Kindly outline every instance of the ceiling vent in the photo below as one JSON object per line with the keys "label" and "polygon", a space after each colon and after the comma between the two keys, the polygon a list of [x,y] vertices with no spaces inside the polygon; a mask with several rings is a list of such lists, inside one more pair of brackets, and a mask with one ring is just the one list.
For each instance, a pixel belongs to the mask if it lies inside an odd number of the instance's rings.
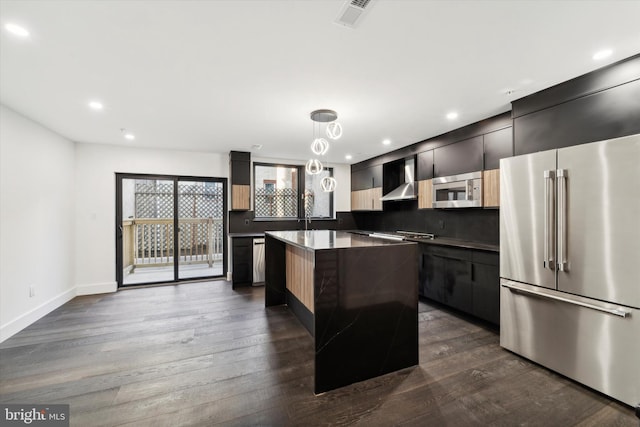
{"label": "ceiling vent", "polygon": [[356,28],[358,23],[360,22],[368,7],[370,8],[371,0],[347,0],[341,9],[339,14],[335,21],[337,24],[352,28]]}

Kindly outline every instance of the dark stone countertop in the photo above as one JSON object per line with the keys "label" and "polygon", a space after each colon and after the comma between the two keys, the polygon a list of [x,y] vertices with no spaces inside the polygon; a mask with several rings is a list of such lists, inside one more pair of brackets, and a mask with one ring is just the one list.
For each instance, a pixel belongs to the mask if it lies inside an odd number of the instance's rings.
{"label": "dark stone countertop", "polygon": [[308,250],[316,250],[337,249],[357,247],[374,247],[410,244],[415,242],[389,240],[371,237],[364,235],[342,231],[330,230],[293,230],[289,231],[268,231],[265,234],[289,244]]}
{"label": "dark stone countertop", "polygon": [[[484,251],[499,252],[499,245],[472,241],[457,238],[441,237],[436,236],[434,239],[406,238],[405,241],[410,241],[420,243],[455,247],[467,249],[482,250]],[[375,232],[372,231],[360,230],[349,230],[349,232],[361,235],[368,235]],[[394,234],[394,232],[390,232],[378,231],[378,233],[383,233]]]}
{"label": "dark stone countertop", "polygon": [[433,239],[414,239],[410,238],[406,240],[413,241],[419,243],[437,245],[456,247],[462,248],[495,252],[499,252],[499,245],[496,245],[484,243],[469,241],[461,239],[441,237],[437,237]]}

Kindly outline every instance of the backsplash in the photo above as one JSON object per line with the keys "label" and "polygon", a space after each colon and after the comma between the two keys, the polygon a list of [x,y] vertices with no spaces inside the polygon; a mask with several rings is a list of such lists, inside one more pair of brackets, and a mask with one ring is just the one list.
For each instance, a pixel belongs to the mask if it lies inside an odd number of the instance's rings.
{"label": "backsplash", "polygon": [[417,201],[405,201],[403,202],[386,202],[383,212],[356,212],[352,214],[355,221],[356,228],[364,230],[379,231],[392,231],[403,230],[433,233],[437,236],[462,239],[481,243],[494,244],[499,244],[499,210],[474,208],[464,209],[431,209],[417,210]]}
{"label": "backsplash", "polygon": [[[254,211],[229,211],[229,233],[261,233],[265,231],[273,231],[288,230],[305,229],[305,224],[303,220],[286,220],[266,221],[264,220],[254,221]],[[306,224],[309,229],[351,230],[357,228],[353,216],[351,212],[336,212],[336,220],[328,219],[316,220],[312,219],[310,224]]]}

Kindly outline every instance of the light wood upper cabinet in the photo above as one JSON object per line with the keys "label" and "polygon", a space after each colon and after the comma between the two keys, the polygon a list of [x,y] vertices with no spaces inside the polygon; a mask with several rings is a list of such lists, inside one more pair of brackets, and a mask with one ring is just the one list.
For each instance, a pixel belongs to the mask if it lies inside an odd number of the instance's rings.
{"label": "light wood upper cabinet", "polygon": [[487,170],[483,172],[483,207],[500,207],[500,169],[494,169],[492,170]]}
{"label": "light wood upper cabinet", "polygon": [[251,189],[250,185],[232,185],[232,201],[231,206],[232,210],[250,210],[250,195]]}
{"label": "light wood upper cabinet", "polygon": [[351,193],[351,211],[383,211],[381,199],[382,195],[382,188],[379,187],[369,189],[353,191]]}
{"label": "light wood upper cabinet", "polygon": [[433,209],[432,183],[432,179],[422,180],[418,181],[418,209]]}
{"label": "light wood upper cabinet", "polygon": [[373,206],[372,210],[377,211],[382,211],[383,209],[383,205],[381,199],[383,196],[382,191],[382,187],[376,187],[369,190],[371,195],[372,201],[373,199],[372,206]]}

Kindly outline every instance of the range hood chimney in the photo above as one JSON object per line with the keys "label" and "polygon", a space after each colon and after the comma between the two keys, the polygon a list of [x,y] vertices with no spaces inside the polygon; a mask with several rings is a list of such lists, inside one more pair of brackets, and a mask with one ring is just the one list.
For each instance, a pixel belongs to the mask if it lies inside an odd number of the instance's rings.
{"label": "range hood chimney", "polygon": [[410,158],[405,160],[404,170],[405,178],[405,182],[395,189],[385,195],[381,199],[381,201],[390,201],[413,200],[417,199],[417,194],[414,180],[415,170],[415,158]]}

